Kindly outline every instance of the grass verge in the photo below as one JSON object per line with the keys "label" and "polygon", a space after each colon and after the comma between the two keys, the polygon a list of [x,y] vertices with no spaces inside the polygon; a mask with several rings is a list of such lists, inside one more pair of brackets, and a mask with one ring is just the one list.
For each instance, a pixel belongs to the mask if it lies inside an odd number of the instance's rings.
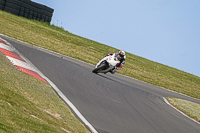
{"label": "grass verge", "polygon": [[195,103],[188,101],[182,99],[169,97],[168,99],[167,97],[167,99],[171,105],[172,105],[182,112],[186,114],[188,116],[199,122],[200,122],[200,110],[199,112],[200,108],[200,104]]}
{"label": "grass verge", "polygon": [[10,62],[0,51],[0,112],[0,133],[9,132],[21,133],[24,132],[35,133],[35,132],[67,133],[65,132],[72,133],[90,133],[81,122],[77,119],[66,105],[57,95],[53,90],[50,85],[37,79],[22,72],[10,63]]}

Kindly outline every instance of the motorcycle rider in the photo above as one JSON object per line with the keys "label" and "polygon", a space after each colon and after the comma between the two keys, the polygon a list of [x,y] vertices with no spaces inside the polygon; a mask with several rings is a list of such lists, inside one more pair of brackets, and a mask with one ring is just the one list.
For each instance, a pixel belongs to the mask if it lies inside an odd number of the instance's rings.
{"label": "motorcycle rider", "polygon": [[[126,56],[125,55],[125,51],[121,50],[120,49],[119,53],[115,53],[116,56],[119,56],[120,60],[119,58],[120,63],[117,64],[114,69],[113,69],[109,71],[113,74],[118,70],[120,70],[125,63]],[[115,54],[113,53],[108,53],[104,56],[109,56]]]}

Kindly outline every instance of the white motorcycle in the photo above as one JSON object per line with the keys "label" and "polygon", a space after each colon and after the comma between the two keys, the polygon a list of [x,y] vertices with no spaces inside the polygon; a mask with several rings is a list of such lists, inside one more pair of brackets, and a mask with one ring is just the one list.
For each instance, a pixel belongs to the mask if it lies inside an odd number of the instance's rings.
{"label": "white motorcycle", "polygon": [[107,56],[103,58],[103,59],[98,62],[95,68],[92,72],[97,74],[98,73],[102,73],[107,74],[105,73],[109,72],[114,69],[117,64],[120,63],[120,56],[115,54],[115,52],[113,55]]}

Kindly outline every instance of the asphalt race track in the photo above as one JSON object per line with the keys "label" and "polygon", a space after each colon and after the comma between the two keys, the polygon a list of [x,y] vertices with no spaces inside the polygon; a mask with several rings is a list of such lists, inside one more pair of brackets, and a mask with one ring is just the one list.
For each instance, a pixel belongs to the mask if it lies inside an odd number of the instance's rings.
{"label": "asphalt race track", "polygon": [[94,67],[92,65],[75,60],[62,55],[50,52],[36,47],[28,46],[21,42],[18,42],[14,40],[2,37],[12,44],[15,48],[37,67],[40,71],[52,81],[76,107],[82,114],[93,126],[99,133],[200,133],[200,125],[182,114],[164,102],[163,97],[177,97],[195,102],[200,104],[200,100],[195,99],[176,93],[164,89],[159,87],[117,74],[112,75],[110,74],[94,74],[91,72]]}

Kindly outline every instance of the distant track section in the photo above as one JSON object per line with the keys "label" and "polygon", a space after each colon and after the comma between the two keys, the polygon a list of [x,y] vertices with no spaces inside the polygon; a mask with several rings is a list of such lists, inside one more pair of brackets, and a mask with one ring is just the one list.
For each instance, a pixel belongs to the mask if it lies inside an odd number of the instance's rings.
{"label": "distant track section", "polygon": [[2,10],[13,14],[19,16],[24,17],[30,19],[39,20],[37,21],[49,22],[50,24],[53,15],[54,9],[51,8],[41,4],[33,2],[29,0],[0,0],[0,10]]}

